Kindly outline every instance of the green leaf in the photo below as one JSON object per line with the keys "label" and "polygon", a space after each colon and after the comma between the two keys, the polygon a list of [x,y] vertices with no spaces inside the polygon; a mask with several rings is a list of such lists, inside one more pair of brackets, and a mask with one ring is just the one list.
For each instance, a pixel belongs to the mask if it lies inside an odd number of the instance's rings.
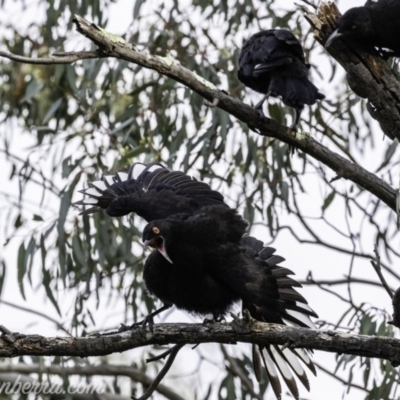
{"label": "green leaf", "polygon": [[57,226],[58,234],[59,258],[61,277],[65,283],[66,275],[66,247],[64,226],[69,208],[71,203],[71,195],[69,191],[68,191],[63,194],[61,199],[59,215]]}
{"label": "green leaf", "polygon": [[46,114],[43,120],[43,124],[45,124],[53,117],[56,112],[60,107],[64,99],[62,98],[60,98],[54,102],[49,109]]}
{"label": "green leaf", "polygon": [[337,192],[333,191],[325,198],[323,205],[322,206],[322,211],[325,211],[330,205],[334,199]]}
{"label": "green leaf", "polygon": [[397,139],[395,139],[390,145],[387,149],[384,157],[384,161],[382,163],[378,168],[376,172],[380,171],[382,169],[388,165],[397,148],[398,143],[399,143]]}
{"label": "green leaf", "polygon": [[43,279],[42,282],[46,292],[47,296],[51,302],[54,306],[60,316],[61,316],[61,313],[58,305],[53,293],[53,291],[51,287],[52,277],[49,272],[49,271],[44,268],[42,270],[43,275]]}
{"label": "green leaf", "polygon": [[26,272],[26,259],[25,261],[26,256],[26,252],[23,241],[20,246],[18,251],[17,266],[17,272],[18,282],[20,290],[22,297],[26,300],[24,291],[23,280],[24,277]]}
{"label": "green leaf", "polygon": [[133,12],[133,18],[136,19],[139,13],[140,9],[142,5],[143,4],[144,4],[146,0],[136,0]]}

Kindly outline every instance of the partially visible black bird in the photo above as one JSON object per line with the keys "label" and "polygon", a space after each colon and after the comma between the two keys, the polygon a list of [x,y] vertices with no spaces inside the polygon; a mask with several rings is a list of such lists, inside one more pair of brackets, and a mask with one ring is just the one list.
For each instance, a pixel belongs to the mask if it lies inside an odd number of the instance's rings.
{"label": "partially visible black bird", "polygon": [[[400,57],[400,0],[368,0],[364,6],[352,8],[345,12],[337,21],[337,28],[329,37],[324,45],[328,48],[335,39],[342,37],[352,38],[367,50],[372,47],[376,47],[385,58],[389,56]],[[387,52],[383,49],[388,49],[393,52]]]}
{"label": "partially visible black bird", "polygon": [[291,128],[296,130],[299,122],[301,112],[306,104],[311,105],[325,97],[309,80],[309,67],[305,62],[302,46],[291,31],[283,29],[273,29],[262,31],[254,35],[244,44],[239,56],[238,79],[246,86],[266,96],[254,107],[261,110],[264,102],[269,96],[281,97],[284,104],[295,109],[295,119]]}
{"label": "partially visible black bird", "polygon": [[[233,210],[223,206],[218,205],[205,207],[195,213],[176,215],[165,219],[153,221],[147,225],[143,233],[143,243],[156,249],[147,259],[144,269],[144,280],[149,291],[163,301],[165,305],[174,305],[178,308],[199,315],[213,314],[215,318],[226,315],[235,303],[242,301],[242,308],[247,310],[254,319],[264,322],[315,328],[309,316],[317,316],[304,299],[294,288],[302,286],[297,282],[288,276],[294,272],[277,264],[285,260],[274,254],[275,249],[263,246],[262,242],[252,237],[243,236],[247,226],[244,220]],[[272,345],[267,347],[253,348],[253,357],[257,379],[260,373],[256,360],[260,356],[268,374],[271,385],[279,400],[282,392],[278,370],[294,397],[298,400],[299,394],[294,376],[295,374],[309,391],[308,379],[300,360],[315,374],[315,369],[307,351],[296,349],[283,349],[282,346]]]}
{"label": "partially visible black bird", "polygon": [[[93,213],[105,209],[110,216],[121,216],[133,212],[151,222],[144,228],[143,239],[146,244],[155,248],[145,263],[144,278],[147,288],[165,304],[150,315],[153,316],[173,305],[179,308],[201,316],[213,314],[216,319],[225,315],[235,303],[242,301],[243,309],[247,309],[254,319],[265,322],[315,328],[309,316],[317,317],[304,298],[293,288],[302,286],[288,276],[294,273],[278,264],[285,259],[274,254],[275,249],[263,246],[262,242],[252,237],[244,236],[248,224],[237,213],[226,205],[221,194],[211,189],[209,185],[198,181],[181,172],[170,171],[161,165],[154,163],[147,165],[134,163],[128,174],[118,173],[113,177],[105,177],[103,182],[93,182],[90,189],[81,191],[89,196],[76,204],[93,206],[81,214]],[[308,379],[299,359],[315,374],[315,368],[307,351],[300,349],[283,349],[278,345],[258,349],[253,345],[253,357],[256,376],[260,380],[260,371],[257,361],[261,355],[273,389],[279,400],[282,392],[278,370],[294,396],[298,399],[298,391],[292,370],[309,391]]]}

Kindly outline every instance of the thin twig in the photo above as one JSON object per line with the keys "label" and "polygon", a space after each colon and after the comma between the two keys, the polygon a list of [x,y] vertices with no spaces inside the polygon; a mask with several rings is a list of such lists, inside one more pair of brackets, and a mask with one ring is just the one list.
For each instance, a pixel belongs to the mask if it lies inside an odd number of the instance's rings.
{"label": "thin twig", "polygon": [[377,282],[369,280],[358,278],[349,278],[346,274],[345,278],[341,279],[333,280],[319,280],[315,279],[311,281],[312,280],[298,280],[299,283],[303,285],[321,285],[334,286],[339,285],[348,284],[349,282],[353,284],[357,283],[359,284],[363,284],[381,287],[381,284]]}
{"label": "thin twig", "polygon": [[313,362],[316,367],[332,377],[339,381],[347,386],[349,386],[363,391],[368,393],[370,392],[368,389],[354,383],[350,383],[350,382],[338,376],[337,373],[334,373],[330,371],[321,365],[317,363],[315,361]]}
{"label": "thin twig", "polygon": [[151,397],[153,393],[156,389],[158,385],[164,377],[171,367],[176,356],[181,349],[184,345],[185,344],[176,344],[172,349],[170,354],[165,364],[157,376],[149,387],[146,391],[141,397],[137,398],[133,398],[131,399],[138,400],[146,400]]}
{"label": "thin twig", "polygon": [[36,310],[14,304],[0,299],[0,303],[17,309],[37,315],[48,320],[49,321],[54,323],[57,327],[59,329],[66,333],[68,336],[72,336],[70,332],[65,328],[63,326],[61,323],[49,316]]}
{"label": "thin twig", "polygon": [[315,4],[308,0],[299,0],[310,6],[314,8],[315,9],[317,9],[317,6]]}
{"label": "thin twig", "polygon": [[172,351],[174,347],[170,348],[164,352],[157,356],[146,359],[146,363],[148,363],[160,360],[164,358],[169,355]]}
{"label": "thin twig", "polygon": [[394,295],[392,290],[391,290],[384,277],[381,270],[380,256],[378,250],[377,245],[374,246],[375,260],[370,261],[378,276],[383,286],[389,295],[392,300],[393,300]]}
{"label": "thin twig", "polygon": [[23,63],[32,64],[48,65],[61,64],[69,64],[85,59],[94,59],[101,58],[106,56],[101,54],[101,52],[97,51],[88,51],[65,53],[58,52],[47,58],[36,58],[26,57],[18,55],[8,52],[4,51],[0,51],[0,56],[11,60]]}

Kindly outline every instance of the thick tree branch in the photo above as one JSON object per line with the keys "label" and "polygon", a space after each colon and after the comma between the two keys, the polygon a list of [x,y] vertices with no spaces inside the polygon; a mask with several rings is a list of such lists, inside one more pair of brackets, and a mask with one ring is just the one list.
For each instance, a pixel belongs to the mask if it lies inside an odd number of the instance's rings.
{"label": "thick tree branch", "polygon": [[[358,49],[356,45],[347,40],[336,40],[327,50],[342,66],[346,70],[348,82],[351,89],[359,96],[368,100],[368,110],[372,117],[379,122],[382,130],[386,136],[393,140],[396,138],[400,141],[400,83],[398,79],[388,63],[377,55],[375,56],[368,54]],[[320,4],[316,12],[305,7],[301,7],[305,14],[306,19],[314,29],[314,36],[316,40],[324,46],[327,38],[333,31],[337,20],[341,15],[336,5],[332,2],[329,2]]]}
{"label": "thick tree branch", "polygon": [[[377,176],[338,154],[333,152],[313,139],[307,134],[296,134],[288,128],[279,124],[275,121],[262,115],[251,107],[232,97],[228,94],[218,89],[210,82],[199,76],[195,73],[180,65],[178,61],[169,56],[165,57],[154,56],[145,51],[140,51],[119,37],[110,34],[79,16],[75,16],[74,21],[79,32],[88,38],[100,48],[95,52],[56,53],[54,64],[65,61],[74,62],[80,59],[99,57],[113,57],[126,60],[146,68],[154,70],[188,87],[204,98],[209,103],[222,109],[248,125],[260,135],[279,139],[295,148],[299,149],[318,160],[333,170],[338,176],[352,181],[364,189],[369,191],[396,212],[396,190]],[[51,58],[45,59],[31,59],[24,57],[20,57],[4,52],[0,54],[16,61],[32,63],[50,63]]]}
{"label": "thick tree branch", "polygon": [[153,327],[153,331],[149,330],[138,329],[121,333],[113,333],[104,336],[75,338],[67,337],[44,337],[40,335],[28,335],[12,333],[1,325],[0,330],[3,334],[0,338],[0,357],[10,358],[24,355],[61,356],[87,357],[111,354],[149,345],[188,344],[209,343],[213,342],[231,344],[235,344],[239,342],[263,345],[276,344],[285,345],[289,342],[292,347],[300,347],[337,353],[384,359],[391,361],[394,366],[400,365],[400,339],[352,334],[330,331],[321,331],[302,328],[296,328],[273,324],[269,324],[253,321],[249,324],[243,320],[238,320],[231,323],[216,323],[211,326],[205,326],[201,324],[158,324]]}

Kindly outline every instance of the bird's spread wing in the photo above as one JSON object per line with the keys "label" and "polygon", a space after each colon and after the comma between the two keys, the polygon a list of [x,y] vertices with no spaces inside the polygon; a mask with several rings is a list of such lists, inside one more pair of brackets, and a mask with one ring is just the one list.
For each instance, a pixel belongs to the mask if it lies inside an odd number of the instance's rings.
{"label": "bird's spread wing", "polygon": [[221,270],[209,271],[213,274],[220,274],[220,278],[234,289],[243,301],[243,307],[248,309],[253,318],[270,323],[293,325],[304,327],[315,328],[309,316],[317,317],[316,313],[309,307],[307,301],[295,288],[302,286],[289,276],[295,274],[289,269],[278,265],[285,259],[275,254],[275,249],[263,246],[262,242],[252,237],[243,237],[241,244],[244,253],[236,265],[229,265],[229,275],[222,264]]}
{"label": "bird's spread wing", "polygon": [[92,206],[80,214],[87,214],[94,213],[105,209],[110,216],[122,216],[134,212],[141,216],[148,221],[168,217],[175,214],[193,212],[205,206],[217,204],[224,204],[223,197],[219,192],[212,190],[208,184],[198,181],[182,172],[172,171],[157,163],[153,163],[146,165],[139,163],[134,163],[127,173],[117,173],[113,176],[106,176],[103,180],[90,183],[90,188],[80,191],[89,197],[75,203],[77,205],[87,205]]}

